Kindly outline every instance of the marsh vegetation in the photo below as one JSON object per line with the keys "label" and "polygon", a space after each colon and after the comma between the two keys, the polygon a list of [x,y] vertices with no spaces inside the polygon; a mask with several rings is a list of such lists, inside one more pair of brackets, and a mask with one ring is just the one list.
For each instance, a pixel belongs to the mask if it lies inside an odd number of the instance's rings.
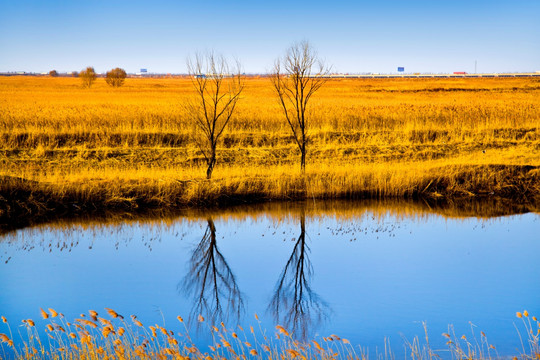
{"label": "marsh vegetation", "polygon": [[[42,318],[47,320],[44,328],[48,338],[42,340],[33,319],[23,319],[22,346],[15,346],[12,336],[0,332],[0,346],[15,359],[84,359],[88,360],[107,359],[177,359],[181,360],[196,359],[213,360],[236,359],[309,359],[332,360],[338,359],[357,360],[368,360],[371,354],[365,349],[352,345],[349,340],[335,334],[306,341],[297,341],[284,326],[276,325],[274,334],[254,325],[245,330],[242,326],[228,327],[223,322],[219,324],[205,323],[204,317],[199,316],[198,321],[212,337],[213,343],[206,348],[199,348],[193,341],[182,317],[177,317],[179,324],[168,328],[157,324],[145,326],[134,314],[128,319],[109,308],[103,309],[108,315],[100,315],[96,310],[89,310],[87,314],[82,313],[79,318],[67,319],[52,308],[47,311],[40,309]],[[441,335],[447,340],[447,349],[434,349],[430,347],[427,327],[425,338],[419,337],[404,341],[407,352],[404,359],[423,360],[437,358],[468,359],[483,360],[500,358],[496,347],[488,341],[486,334],[482,330],[477,337],[473,330],[469,339],[466,335],[458,336],[451,330]],[[519,325],[524,333],[527,349],[511,359],[537,359],[540,353],[540,345],[537,330],[540,324],[535,316],[530,317],[526,310],[522,313],[517,311],[516,316],[524,321]],[[370,357],[377,359],[386,360],[396,359],[392,349],[389,345]],[[6,318],[2,316],[3,324],[11,334],[11,327]]]}
{"label": "marsh vegetation", "polygon": [[307,136],[309,152],[304,176],[298,167],[299,150],[284,119],[271,82],[266,78],[246,78],[241,100],[216,146],[218,161],[211,180],[206,179],[207,162],[197,143],[191,115],[183,105],[193,94],[192,78],[127,79],[123,87],[113,89],[99,78],[90,89],[83,89],[76,78],[50,78],[7,77],[0,79],[0,212],[2,219],[24,218],[108,210],[134,211],[151,208],[174,209],[197,206],[211,206],[256,201],[325,198],[437,198],[498,197],[534,205],[539,201],[540,133],[540,83],[534,78],[464,79],[351,79],[329,80],[311,100],[310,121]]}

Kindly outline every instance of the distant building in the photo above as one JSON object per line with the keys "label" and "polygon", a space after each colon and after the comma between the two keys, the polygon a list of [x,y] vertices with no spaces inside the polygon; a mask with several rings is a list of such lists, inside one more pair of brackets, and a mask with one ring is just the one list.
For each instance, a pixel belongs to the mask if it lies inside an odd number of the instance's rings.
{"label": "distant building", "polygon": [[148,70],[145,68],[141,68],[140,71],[135,73],[136,76],[144,76],[148,75]]}

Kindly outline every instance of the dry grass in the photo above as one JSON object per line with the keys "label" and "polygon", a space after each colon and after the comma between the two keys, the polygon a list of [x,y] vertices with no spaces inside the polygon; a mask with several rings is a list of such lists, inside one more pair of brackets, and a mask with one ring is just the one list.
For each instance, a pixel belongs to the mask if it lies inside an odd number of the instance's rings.
{"label": "dry grass", "polygon": [[299,154],[279,109],[268,78],[249,79],[235,119],[231,122],[218,149],[218,163],[211,182],[204,179],[205,170],[202,157],[193,141],[193,127],[182,105],[192,92],[190,79],[127,79],[125,87],[113,90],[100,78],[91,89],[82,89],[77,78],[3,77],[0,84],[0,217],[39,216],[52,212],[90,211],[94,209],[180,208],[277,199],[331,198],[442,197],[496,196],[537,204],[540,197],[540,80],[532,78],[477,79],[346,79],[329,81],[314,98],[309,132],[310,136],[306,176],[299,172]]}
{"label": "dry grass", "polygon": [[[330,360],[335,359],[366,360],[372,357],[382,360],[395,360],[391,347],[385,346],[384,352],[373,354],[366,349],[334,334],[304,342],[299,341],[279,324],[273,336],[259,324],[258,328],[227,328],[225,324],[210,324],[200,315],[198,327],[206,328],[213,341],[208,350],[199,348],[194,344],[183,319],[179,316],[177,326],[167,329],[159,325],[144,326],[133,314],[127,319],[111,309],[106,308],[107,315],[103,318],[93,309],[70,322],[53,309],[41,310],[41,316],[46,321],[37,321],[44,329],[46,339],[41,337],[34,320],[30,319],[21,320],[25,331],[20,331],[20,339],[14,338],[10,324],[6,318],[2,317],[4,333],[0,333],[0,348],[4,353],[13,354],[15,359],[164,359],[187,359],[214,360],[241,359],[274,360],[311,359]],[[405,339],[406,354],[404,359],[423,360],[443,358],[488,360],[500,358],[495,346],[489,342],[485,333],[457,336],[451,326],[449,332],[442,335],[447,343],[448,349],[435,350],[430,347],[427,332],[424,324],[425,338],[421,340],[417,337],[409,341]],[[519,335],[523,346],[520,352],[513,359],[533,360],[540,358],[540,322],[525,311],[516,314],[522,321],[523,335]]]}

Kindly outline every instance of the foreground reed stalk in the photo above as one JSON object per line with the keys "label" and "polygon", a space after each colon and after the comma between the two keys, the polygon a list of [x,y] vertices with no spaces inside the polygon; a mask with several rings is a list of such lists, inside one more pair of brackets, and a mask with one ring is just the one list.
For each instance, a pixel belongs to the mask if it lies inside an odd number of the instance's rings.
{"label": "foreground reed stalk", "polygon": [[[34,321],[30,319],[22,320],[22,328],[19,332],[20,339],[14,339],[11,324],[2,315],[3,329],[9,333],[0,333],[0,358],[29,359],[200,359],[208,360],[245,359],[335,359],[362,360],[370,358],[370,352],[360,346],[353,346],[349,341],[334,334],[308,341],[300,342],[282,326],[277,325],[274,336],[268,335],[266,330],[261,328],[257,314],[255,318],[259,324],[257,331],[251,325],[248,331],[239,326],[235,329],[227,328],[224,323],[216,324],[205,323],[203,316],[198,317],[199,325],[211,334],[212,344],[206,349],[200,349],[195,344],[182,317],[176,317],[179,323],[171,329],[158,325],[145,326],[133,314],[127,319],[112,309],[106,308],[107,316],[102,318],[94,309],[71,321],[53,309],[41,310],[46,338],[42,339]],[[430,347],[425,323],[425,341],[416,336],[412,341],[405,340],[406,358],[422,360],[438,358],[467,359],[496,359],[500,357],[495,346],[489,342],[483,331],[478,338],[473,331],[471,338],[456,335],[451,326],[442,336],[447,339],[447,349],[435,350]],[[540,359],[540,322],[526,311],[516,313],[526,334],[521,336],[522,348],[512,359]],[[383,351],[371,355],[378,359],[395,359],[388,342]]]}

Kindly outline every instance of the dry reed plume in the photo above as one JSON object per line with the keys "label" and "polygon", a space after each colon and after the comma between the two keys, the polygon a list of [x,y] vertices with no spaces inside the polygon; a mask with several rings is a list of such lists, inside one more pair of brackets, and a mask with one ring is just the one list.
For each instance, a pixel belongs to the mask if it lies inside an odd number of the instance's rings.
{"label": "dry reed plume", "polygon": [[[229,328],[222,322],[218,324],[207,323],[201,315],[197,320],[211,335],[212,341],[207,350],[200,348],[193,342],[183,318],[178,316],[178,325],[168,329],[157,324],[146,326],[134,315],[125,318],[112,309],[107,309],[110,319],[100,317],[96,311],[90,310],[88,315],[82,314],[71,322],[60,313],[56,318],[54,309],[49,309],[50,315],[42,310],[42,316],[49,321],[43,325],[45,331],[38,331],[35,321],[28,319],[22,320],[23,328],[18,339],[14,338],[11,325],[4,316],[1,329],[7,333],[0,333],[0,348],[5,356],[17,359],[177,359],[185,360],[190,359],[210,360],[246,359],[314,359],[329,360],[333,359],[366,360],[371,356],[383,360],[390,360],[396,358],[390,346],[386,342],[384,352],[374,354],[335,334],[303,342],[299,341],[286,329],[278,324],[273,337],[263,328],[257,316],[258,329]],[[425,341],[416,336],[411,342],[405,339],[406,359],[423,360],[445,357],[456,359],[500,359],[496,346],[489,342],[485,333],[458,336],[450,325],[448,333],[443,333],[448,349],[435,350],[430,347],[425,323]],[[516,314],[526,335],[520,335],[522,348],[512,359],[532,360],[540,358],[540,322],[525,311]]]}

